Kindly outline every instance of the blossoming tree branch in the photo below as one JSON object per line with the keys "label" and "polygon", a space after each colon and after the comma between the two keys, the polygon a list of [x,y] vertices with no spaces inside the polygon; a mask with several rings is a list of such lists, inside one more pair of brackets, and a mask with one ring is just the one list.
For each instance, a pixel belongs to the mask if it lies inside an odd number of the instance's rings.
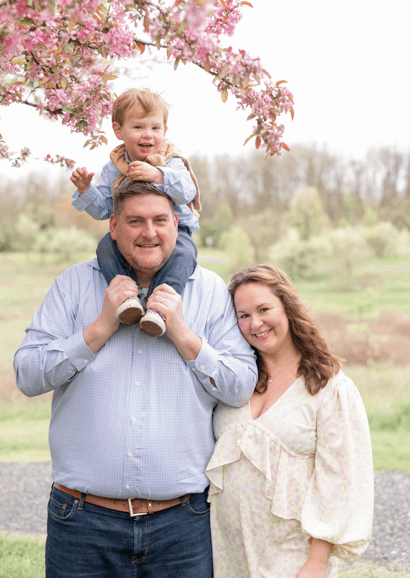
{"label": "blossoming tree branch", "polygon": [[[15,103],[31,107],[39,113],[60,121],[74,132],[82,132],[87,139],[85,145],[92,148],[108,142],[101,128],[102,120],[110,113],[113,99],[108,83],[117,77],[112,68],[113,60],[133,57],[138,53],[142,55],[148,46],[167,52],[168,59],[173,59],[175,70],[180,63],[193,63],[208,72],[224,103],[230,94],[237,100],[238,108],[249,111],[248,120],[253,120],[253,131],[246,141],[255,138],[255,146],[265,148],[268,155],[279,155],[282,148],[289,150],[282,138],[285,127],[277,122],[281,114],[289,112],[293,119],[293,98],[284,81],[273,82],[258,58],[253,58],[243,50],[235,51],[230,47],[223,47],[221,37],[233,35],[236,24],[241,20],[243,7],[253,5],[243,0],[11,0],[0,0],[0,105],[5,106]],[[18,167],[31,155],[26,147],[18,153],[11,153],[2,135],[0,135],[0,158],[6,158]],[[72,168],[73,160],[58,156],[47,155],[45,159]]]}

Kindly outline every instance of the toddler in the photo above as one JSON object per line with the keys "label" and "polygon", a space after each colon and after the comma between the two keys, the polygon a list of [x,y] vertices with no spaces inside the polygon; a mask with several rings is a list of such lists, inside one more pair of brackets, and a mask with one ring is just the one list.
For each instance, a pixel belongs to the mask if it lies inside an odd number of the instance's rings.
{"label": "toddler", "polygon": [[[77,188],[73,195],[73,206],[80,211],[85,210],[89,215],[98,220],[108,219],[113,211],[113,197],[116,187],[126,176],[133,180],[147,181],[162,189],[175,203],[178,216],[178,236],[175,248],[170,258],[153,280],[145,297],[141,287],[139,294],[126,300],[117,310],[117,318],[122,322],[131,324],[140,323],[140,330],[151,336],[162,336],[166,330],[165,320],[159,312],[152,310],[145,311],[143,304],[155,288],[165,282],[181,294],[189,278],[196,268],[197,250],[191,238],[192,233],[199,228],[197,211],[201,209],[198,184],[188,161],[165,137],[167,130],[168,106],[161,96],[146,89],[129,89],[118,97],[114,103],[112,113],[112,127],[117,138],[124,142],[111,152],[109,161],[103,168],[98,186],[92,184],[93,173],[89,173],[85,167],[76,169],[72,174],[71,180]],[[108,284],[118,274],[131,276],[140,288],[134,272],[120,253],[109,232],[98,244],[97,257],[100,268]]]}

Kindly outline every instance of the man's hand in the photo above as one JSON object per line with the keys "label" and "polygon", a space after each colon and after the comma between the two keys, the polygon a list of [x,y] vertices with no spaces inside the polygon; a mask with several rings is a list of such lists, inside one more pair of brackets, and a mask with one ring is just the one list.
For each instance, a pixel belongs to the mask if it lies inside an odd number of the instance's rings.
{"label": "man's hand", "polygon": [[163,172],[147,163],[142,161],[132,161],[128,166],[127,175],[131,180],[151,182],[157,184],[164,184]]}
{"label": "man's hand", "polygon": [[116,312],[118,308],[125,300],[138,294],[138,288],[136,284],[129,276],[117,275],[112,281],[105,292],[103,304],[100,315],[95,322],[84,328],[83,334],[85,342],[91,350],[95,353],[106,343],[111,336],[118,328],[120,323],[116,317]]}
{"label": "man's hand", "polygon": [[173,288],[166,284],[163,284],[155,288],[147,303],[147,307],[160,312],[166,318],[166,334],[173,342],[182,357],[186,360],[195,360],[202,346],[202,339],[193,332],[185,322],[182,305],[182,298]]}
{"label": "man's hand", "polygon": [[76,186],[78,190],[80,195],[84,194],[89,188],[93,177],[96,173],[89,173],[85,167],[80,168],[76,168],[73,172],[70,178],[71,182]]}

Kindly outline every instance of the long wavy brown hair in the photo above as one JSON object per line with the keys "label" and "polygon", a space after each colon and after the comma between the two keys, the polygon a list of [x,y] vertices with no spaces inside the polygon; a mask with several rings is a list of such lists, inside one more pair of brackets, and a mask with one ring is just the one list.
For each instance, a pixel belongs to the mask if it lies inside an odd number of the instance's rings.
{"label": "long wavy brown hair", "polygon": [[[327,384],[328,380],[340,370],[340,364],[343,360],[332,354],[326,342],[319,332],[312,318],[302,301],[297,290],[286,273],[275,267],[263,263],[240,271],[234,274],[228,285],[228,289],[233,301],[236,291],[240,286],[250,283],[258,283],[267,285],[282,303],[289,323],[291,337],[296,350],[302,355],[298,368],[298,375],[304,377],[306,389],[312,396]],[[259,393],[264,393],[268,385],[268,372],[265,364],[257,349],[253,348],[257,356],[258,372],[258,380],[255,391]]]}

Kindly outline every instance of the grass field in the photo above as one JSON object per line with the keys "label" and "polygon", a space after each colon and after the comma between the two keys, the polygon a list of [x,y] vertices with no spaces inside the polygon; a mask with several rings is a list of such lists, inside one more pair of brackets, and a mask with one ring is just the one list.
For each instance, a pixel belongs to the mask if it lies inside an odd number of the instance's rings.
{"label": "grass field", "polygon": [[[53,281],[71,263],[56,263],[52,255],[16,254],[0,254],[0,321],[2,329],[0,333],[0,461],[50,461],[47,439],[51,399],[50,394],[37,398],[24,398],[16,388],[12,362],[14,353],[24,337],[24,329],[30,322],[34,311],[40,304]],[[410,472],[410,360],[399,364],[387,361],[345,366],[344,372],[350,376],[359,388],[367,410],[371,431],[375,471],[397,470]],[[410,313],[410,276],[408,259],[396,258],[370,261],[366,270],[355,272],[357,282],[354,291],[344,289],[335,283],[330,270],[323,269],[315,281],[297,283],[301,295],[311,306],[314,312],[334,312],[351,318],[360,312],[361,303],[366,301],[369,282],[372,287],[371,313],[376,317],[386,310],[400,317]],[[0,534],[0,578],[44,578],[44,537],[29,538]],[[341,565],[339,578],[410,578],[410,573],[376,566],[368,562],[358,562],[352,565]],[[230,276],[223,252],[212,250],[199,250],[200,264],[218,273],[227,281]],[[72,256],[72,263],[93,258],[92,254]]]}
{"label": "grass field", "polygon": [[[0,578],[44,578],[45,569],[44,558],[44,548],[45,536],[33,537],[21,537],[6,535],[0,533]],[[340,563],[339,578],[409,578],[410,574],[405,571],[395,570],[391,568],[379,567],[366,561],[353,564],[346,564]]]}

